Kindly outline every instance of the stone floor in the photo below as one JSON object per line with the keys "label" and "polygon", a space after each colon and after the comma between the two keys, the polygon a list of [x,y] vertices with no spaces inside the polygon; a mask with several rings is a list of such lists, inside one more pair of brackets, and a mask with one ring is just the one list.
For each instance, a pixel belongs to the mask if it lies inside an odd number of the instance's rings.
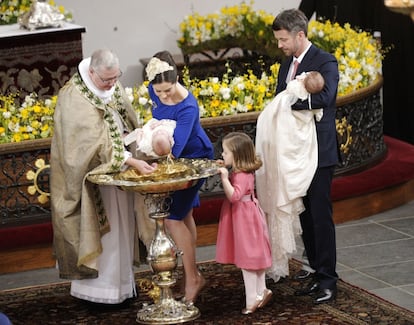
{"label": "stone floor", "polygon": [[[397,208],[362,219],[337,225],[337,253],[338,259],[337,270],[340,278],[354,285],[362,288],[374,294],[414,312],[414,201]],[[0,290],[15,288],[61,281],[58,277],[56,270],[52,268],[9,274],[0,275]],[[205,261],[214,259],[215,251],[215,246],[206,246],[197,248],[197,261]],[[149,269],[146,264],[139,269]],[[300,248],[296,257],[300,259]],[[299,239],[298,245],[302,247]]]}

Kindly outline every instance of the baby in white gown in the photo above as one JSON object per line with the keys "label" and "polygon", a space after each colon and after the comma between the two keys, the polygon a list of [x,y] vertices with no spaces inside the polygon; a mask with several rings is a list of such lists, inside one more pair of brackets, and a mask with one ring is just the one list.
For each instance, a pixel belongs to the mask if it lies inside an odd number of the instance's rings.
{"label": "baby in white gown", "polygon": [[124,141],[127,146],[134,141],[136,141],[138,153],[144,154],[148,157],[158,158],[169,154],[174,143],[174,139],[173,136],[176,125],[176,121],[167,119],[159,120],[152,118],[141,128],[135,130],[125,137]]}
{"label": "baby in white gown", "polygon": [[[309,106],[311,110],[311,98],[310,94],[313,94],[321,92],[323,88],[325,83],[323,77],[319,72],[315,71],[311,71],[309,72],[304,72],[288,83],[286,88],[288,92],[295,95],[300,99],[304,100],[308,97]],[[320,121],[323,115],[323,109],[314,109],[313,112],[315,116],[316,121]]]}

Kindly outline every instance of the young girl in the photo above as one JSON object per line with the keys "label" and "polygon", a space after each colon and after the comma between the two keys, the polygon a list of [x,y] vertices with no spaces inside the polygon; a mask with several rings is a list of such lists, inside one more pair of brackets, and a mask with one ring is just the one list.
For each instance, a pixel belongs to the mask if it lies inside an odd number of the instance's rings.
{"label": "young girl", "polygon": [[223,138],[223,151],[222,155],[225,167],[231,167],[232,171],[230,177],[227,168],[223,167],[219,169],[224,190],[227,199],[223,204],[219,224],[216,248],[216,261],[225,264],[234,264],[241,268],[245,286],[246,302],[246,307],[241,310],[242,314],[251,314],[258,308],[264,307],[269,301],[272,295],[272,291],[266,288],[265,277],[265,269],[271,266],[271,255],[267,224],[254,193],[255,179],[255,171],[261,167],[262,162],[256,155],[253,143],[249,136],[240,132],[231,132]]}

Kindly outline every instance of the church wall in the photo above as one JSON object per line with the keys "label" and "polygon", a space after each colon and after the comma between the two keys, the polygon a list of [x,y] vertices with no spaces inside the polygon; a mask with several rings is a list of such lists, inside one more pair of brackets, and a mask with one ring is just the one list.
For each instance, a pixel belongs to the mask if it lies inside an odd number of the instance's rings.
{"label": "church wall", "polygon": [[[63,6],[72,12],[75,24],[86,27],[86,32],[83,36],[83,53],[85,57],[90,55],[97,48],[109,48],[116,52],[120,58],[123,75],[121,80],[125,86],[132,86],[142,81],[142,71],[143,67],[138,59],[149,57],[161,50],[168,50],[174,54],[181,53],[176,41],[179,37],[179,25],[185,16],[195,12],[203,15],[215,12],[226,5],[231,6],[240,4],[242,0],[175,0],[171,1],[165,0],[140,1],[122,0],[115,1],[101,0],[76,1],[71,0],[57,0],[56,3]],[[298,7],[300,0],[280,0],[276,1],[262,0],[255,0],[252,7],[258,10],[262,10],[275,15],[284,9]]]}

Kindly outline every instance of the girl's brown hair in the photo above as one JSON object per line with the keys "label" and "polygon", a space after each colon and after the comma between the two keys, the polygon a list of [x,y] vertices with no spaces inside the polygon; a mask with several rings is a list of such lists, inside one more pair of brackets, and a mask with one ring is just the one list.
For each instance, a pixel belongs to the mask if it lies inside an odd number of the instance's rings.
{"label": "girl's brown hair", "polygon": [[233,163],[233,167],[235,171],[249,172],[253,172],[258,169],[262,166],[262,162],[260,158],[256,155],[255,148],[252,140],[247,134],[240,132],[232,132],[223,137],[223,143],[226,143],[227,148],[232,152],[234,161]]}

